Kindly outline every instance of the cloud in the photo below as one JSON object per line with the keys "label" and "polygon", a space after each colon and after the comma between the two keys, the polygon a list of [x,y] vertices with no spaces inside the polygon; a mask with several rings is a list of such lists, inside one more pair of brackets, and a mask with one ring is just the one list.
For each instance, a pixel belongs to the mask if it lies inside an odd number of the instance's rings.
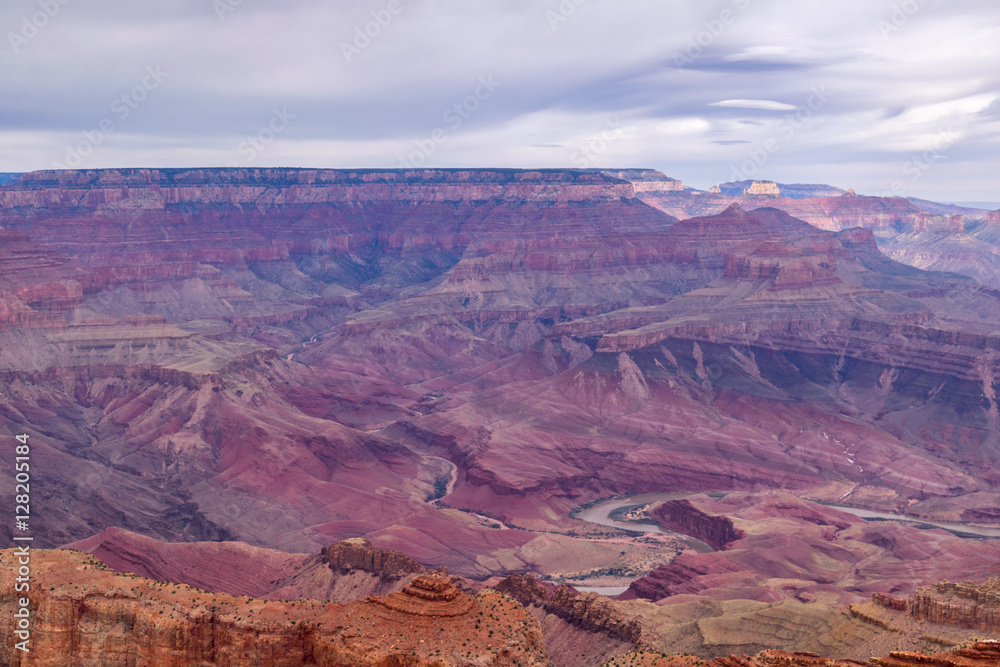
{"label": "cloud", "polygon": [[796,106],[775,101],[766,100],[731,99],[710,103],[709,106],[774,111],[793,111],[797,108]]}
{"label": "cloud", "polygon": [[[855,0],[838,3],[727,0],[693,3],[635,0],[629,4],[543,0],[469,3],[463,0],[398,0],[400,11],[392,13],[389,0],[335,3],[318,0],[218,0],[232,8],[220,16],[212,0],[181,0],[142,4],[123,0],[68,1],[41,26],[29,27],[39,9],[38,0],[11,0],[0,7],[0,172],[49,168],[110,116],[117,126],[86,158],[84,167],[226,165],[244,141],[263,132],[277,107],[295,115],[284,130],[251,158],[254,164],[393,167],[438,127],[449,133],[426,160],[428,166],[568,166],[616,121],[622,128],[595,158],[612,165],[656,167],[702,188],[728,180],[732,169],[776,136],[781,142],[758,176],[778,180],[810,180],[875,192],[896,179],[913,152],[933,147],[940,132],[950,129],[959,137],[910,195],[959,199],[1000,199],[995,179],[1000,131],[1000,71],[1000,6],[986,0],[925,3],[886,35],[878,22],[894,20],[892,6]],[[170,75],[121,120],[111,106],[141,83],[147,67],[159,67]],[[453,128],[454,109],[474,94],[483,75],[503,83]],[[810,109],[811,90],[825,88],[829,99],[818,109]],[[347,58],[344,45],[359,51]]]}

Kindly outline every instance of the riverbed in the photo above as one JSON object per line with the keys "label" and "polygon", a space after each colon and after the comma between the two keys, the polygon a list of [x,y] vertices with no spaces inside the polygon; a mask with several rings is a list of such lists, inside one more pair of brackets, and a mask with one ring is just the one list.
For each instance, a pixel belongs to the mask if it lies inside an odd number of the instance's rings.
{"label": "riverbed", "polygon": [[[690,492],[676,492],[672,493],[648,493],[604,501],[578,512],[576,518],[600,525],[638,532],[656,532],[680,537],[700,553],[707,553],[715,550],[705,543],[692,537],[678,534],[651,523],[637,523],[616,521],[610,518],[610,514],[620,508],[691,497],[698,494]],[[1000,528],[973,524],[942,522],[888,512],[874,511],[839,505],[823,503],[824,506],[840,510],[870,521],[888,520],[912,523],[943,529],[961,536],[1000,538]]]}
{"label": "riverbed", "polygon": [[943,529],[961,536],[971,536],[993,538],[1000,538],[1000,527],[992,527],[973,524],[940,522],[916,517],[886,512],[868,510],[831,504],[827,506],[843,511],[867,520],[885,520],[900,521],[919,524]]}
{"label": "riverbed", "polygon": [[693,537],[665,529],[657,524],[619,521],[610,518],[610,514],[616,510],[625,507],[648,504],[670,500],[686,498],[695,495],[687,491],[677,493],[660,493],[642,494],[619,499],[604,501],[578,512],[574,517],[591,523],[639,533],[657,533],[676,537],[699,553],[709,553],[715,551],[710,545]]}

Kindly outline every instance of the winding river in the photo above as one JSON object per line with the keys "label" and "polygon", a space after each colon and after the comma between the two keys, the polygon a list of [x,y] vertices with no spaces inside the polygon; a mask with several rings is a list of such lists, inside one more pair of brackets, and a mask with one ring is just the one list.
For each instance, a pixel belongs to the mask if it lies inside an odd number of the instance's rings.
{"label": "winding river", "polygon": [[[679,538],[696,551],[700,553],[707,553],[715,551],[711,546],[695,538],[667,530],[654,523],[624,522],[615,520],[610,517],[612,513],[621,508],[690,497],[698,494],[687,492],[677,493],[649,493],[604,501],[580,511],[574,517],[592,523],[634,532],[667,534]],[[832,504],[824,505],[870,521],[887,520],[907,522],[946,530],[962,537],[975,537],[1000,538],[1000,527],[981,526],[972,524],[940,522],[886,512],[868,510]],[[609,596],[615,596],[627,590],[628,586],[608,587],[596,587],[576,586],[582,592],[594,592]]]}
{"label": "winding river", "polygon": [[972,524],[942,522],[886,512],[874,511],[831,504],[826,506],[840,510],[868,520],[892,520],[918,524],[943,529],[963,537],[968,536],[995,538],[1000,538],[1000,527],[983,526]]}
{"label": "winding river", "polygon": [[673,536],[682,540],[697,552],[702,553],[707,553],[715,551],[710,545],[695,538],[665,529],[657,524],[651,523],[624,522],[615,520],[610,517],[611,513],[621,508],[689,497],[694,494],[687,492],[677,493],[657,493],[643,494],[605,501],[579,511],[574,517],[592,523],[634,532],[647,533],[658,533]]}
{"label": "winding river", "polygon": [[[620,508],[691,497],[698,494],[686,492],[676,493],[648,493],[604,501],[578,512],[576,518],[600,525],[636,532],[651,532],[678,536],[700,553],[710,552],[715,550],[702,541],[667,530],[655,524],[616,521],[610,518],[611,513]],[[912,523],[943,529],[961,536],[1000,538],[1000,527],[983,526],[972,524],[942,522],[886,512],[868,510],[832,504],[823,505],[846,512],[867,520],[888,520]]]}

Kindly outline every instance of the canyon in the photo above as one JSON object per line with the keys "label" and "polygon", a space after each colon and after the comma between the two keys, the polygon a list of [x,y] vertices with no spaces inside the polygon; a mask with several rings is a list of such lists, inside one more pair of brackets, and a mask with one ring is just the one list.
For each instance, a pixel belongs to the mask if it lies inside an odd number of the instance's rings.
{"label": "canyon", "polygon": [[[86,596],[125,584],[109,571],[206,590],[208,595],[358,606],[316,609],[307,627],[209,624],[242,652],[340,645],[335,631],[313,630],[326,616],[389,620],[421,604],[464,607],[479,594],[518,621],[517,651],[482,659],[593,666],[627,651],[689,652],[704,660],[770,650],[855,658],[934,648],[909,639],[881,646],[883,630],[849,614],[876,594],[902,599],[946,582],[999,576],[1000,543],[890,522],[869,522],[821,504],[836,503],[941,522],[997,525],[1000,520],[1000,237],[995,218],[817,186],[693,190],[654,170],[441,170],[189,169],[39,171],[0,184],[0,431],[31,435],[33,536],[39,550],[65,547],[93,554],[107,567]],[[649,507],[647,520],[712,544],[715,553],[694,553],[680,537],[595,525],[577,517],[579,508],[619,495],[684,492],[691,496]],[[165,646],[157,620],[145,619],[141,636],[74,633],[93,659],[130,641],[147,659]],[[135,598],[111,601],[95,618],[113,628],[145,612]],[[86,601],[55,580],[59,616],[69,629]],[[186,607],[156,607],[175,621],[177,637],[207,628]],[[339,647],[326,664],[384,664]],[[59,566],[80,573],[76,552],[51,551]],[[629,586],[620,600],[573,588]],[[484,639],[464,625],[451,639],[471,645]],[[190,643],[198,661],[225,663]],[[0,471],[0,491],[13,491],[11,474]]]}

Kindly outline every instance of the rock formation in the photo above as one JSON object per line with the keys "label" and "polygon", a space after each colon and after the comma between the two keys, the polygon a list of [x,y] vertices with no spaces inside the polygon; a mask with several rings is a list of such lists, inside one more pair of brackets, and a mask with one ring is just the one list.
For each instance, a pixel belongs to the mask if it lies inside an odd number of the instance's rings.
{"label": "rock formation", "polygon": [[[666,602],[673,597],[700,596],[710,599],[752,599],[769,602],[781,599],[822,602],[843,607],[872,599],[890,609],[906,608],[905,597],[916,592],[919,586],[939,582],[950,571],[964,568],[966,575],[986,579],[994,572],[994,560],[1000,558],[1000,544],[988,539],[977,544],[940,531],[884,522],[869,522],[852,515],[781,494],[732,494],[718,500],[700,499],[692,505],[699,513],[731,516],[738,520],[743,532],[720,552],[703,554],[685,553],[633,583],[622,599],[643,598]],[[949,613],[971,617],[992,618],[987,603],[952,596],[946,601],[929,595],[934,588],[924,589],[908,603],[913,615],[933,620],[921,610],[936,608],[954,610],[933,612],[943,619]],[[684,508],[688,517],[697,515]]]}
{"label": "rock formation", "polygon": [[915,617],[935,623],[979,629],[1000,635],[1000,577],[994,577],[984,584],[942,582],[931,586],[922,587],[917,590],[910,602],[910,612]]}
{"label": "rock formation", "polygon": [[525,607],[541,624],[548,652],[556,667],[574,667],[603,664],[605,660],[626,651],[648,647],[642,640],[642,620],[634,615],[634,610],[625,610],[622,605],[595,593],[578,593],[569,587],[538,582],[533,576],[514,575],[509,576],[492,587],[508,595]]}
{"label": "rock formation", "polygon": [[[479,580],[529,572],[571,581],[593,573],[620,586],[638,577],[630,597],[610,609],[642,609],[659,647],[697,633],[713,651],[729,650],[724,637],[740,632],[740,652],[805,645],[805,634],[830,642],[840,629],[877,632],[842,611],[875,593],[904,598],[919,584],[990,575],[996,544],[890,523],[867,523],[803,501],[803,497],[942,520],[991,522],[1000,500],[999,314],[983,252],[998,245],[996,225],[921,210],[906,200],[851,196],[801,198],[697,193],[662,175],[647,171],[179,169],[39,172],[0,187],[0,429],[29,434],[44,481],[32,498],[36,546],[79,543],[128,570],[215,586],[252,586],[256,596],[352,599],[420,592],[412,562]],[[715,492],[689,499],[707,518],[687,514],[690,529],[730,540],[723,516],[745,533],[716,554],[682,554],[674,538],[625,532],[571,518],[576,508],[613,495]],[[597,628],[603,603],[568,591],[536,608],[565,665],[582,652],[590,659],[631,641]],[[900,264],[886,254],[924,268],[981,267],[984,282]],[[211,568],[225,554],[247,569],[244,579]],[[112,527],[191,547],[165,547],[104,530]],[[754,643],[783,633],[803,616],[795,643]],[[371,602],[380,614],[403,613]]]}
{"label": "rock formation", "polygon": [[666,528],[700,539],[718,550],[722,550],[728,545],[742,537],[742,533],[734,527],[732,520],[727,517],[719,516],[711,516],[693,506],[688,500],[672,500],[662,504],[652,510],[651,516]]}
{"label": "rock formation", "polygon": [[310,598],[344,603],[397,592],[409,583],[413,576],[426,571],[421,565],[401,552],[375,549],[367,540],[355,538],[332,544],[317,554],[291,553],[256,547],[240,542],[164,542],[112,527],[90,538],[69,544],[63,547],[83,551],[97,557],[113,571],[159,581],[189,585],[210,592],[272,599]]}
{"label": "rock formation", "polygon": [[[0,662],[7,665],[147,664],[167,667],[195,664],[285,666],[310,664],[343,667],[518,665],[549,666],[538,625],[515,601],[488,590],[473,598],[458,592],[450,602],[410,595],[403,610],[391,597],[342,605],[306,600],[268,601],[246,597],[207,593],[198,589],[111,573],[99,562],[77,551],[32,551],[34,586],[31,592],[32,622],[29,654],[17,651],[9,640],[0,648]],[[13,549],[0,551],[0,632],[11,638],[15,603]],[[447,605],[448,614],[439,613]]]}
{"label": "rock formation", "polygon": [[693,667],[697,666],[710,667],[859,667],[863,665],[878,665],[884,667],[987,667],[1000,664],[1000,642],[990,641],[975,643],[948,653],[927,654],[918,652],[893,651],[886,657],[874,657],[867,661],[830,659],[804,652],[765,651],[754,656],[731,656],[705,660],[684,656],[672,656],[652,654],[631,654],[619,657],[606,663],[606,667]]}
{"label": "rock formation", "polygon": [[394,611],[418,617],[430,617],[451,618],[467,615],[474,605],[473,598],[459,590],[448,577],[437,575],[418,575],[399,592],[380,598],[369,598],[372,602]]}
{"label": "rock formation", "polygon": [[374,549],[369,541],[359,538],[353,538],[336,543],[324,549],[322,553],[323,560],[333,570],[343,572],[358,570],[375,574],[387,579],[400,579],[408,575],[424,572],[424,568],[413,559],[398,551]]}
{"label": "rock formation", "polygon": [[591,632],[605,634],[617,639],[634,644],[641,641],[641,626],[637,621],[624,618],[607,597],[591,593],[579,593],[566,586],[560,586],[550,590],[530,576],[511,575],[493,587],[498,591],[506,593],[526,607],[538,607],[549,613],[553,614],[575,626]]}
{"label": "rock formation", "polygon": [[[793,199],[800,199],[826,197],[835,197],[845,194],[844,190],[833,186],[822,184],[796,184],[774,183],[778,191],[776,194]],[[745,180],[725,183],[712,187],[716,194],[722,194],[732,197],[738,197],[746,193],[757,183],[766,184],[770,190],[771,181],[758,181]]]}
{"label": "rock formation", "polygon": [[874,603],[896,611],[907,611],[909,607],[907,599],[899,598],[883,593],[875,593],[871,596]]}
{"label": "rock formation", "polygon": [[755,181],[743,193],[752,196],[772,196],[776,197],[781,195],[781,192],[777,183],[770,181]]}
{"label": "rock formation", "polygon": [[683,192],[685,189],[682,181],[668,177],[660,172],[652,170],[633,169],[629,170],[600,170],[600,173],[632,183],[635,194],[646,193]]}

